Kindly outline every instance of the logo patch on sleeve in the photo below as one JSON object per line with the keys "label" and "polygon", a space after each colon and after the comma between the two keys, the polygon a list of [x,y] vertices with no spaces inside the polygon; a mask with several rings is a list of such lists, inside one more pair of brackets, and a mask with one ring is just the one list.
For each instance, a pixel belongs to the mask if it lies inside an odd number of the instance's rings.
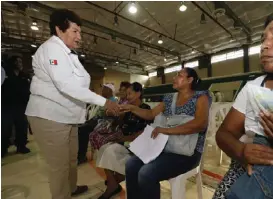
{"label": "logo patch on sleeve", "polygon": [[58,65],[58,64],[57,60],[48,60],[50,61],[50,65]]}

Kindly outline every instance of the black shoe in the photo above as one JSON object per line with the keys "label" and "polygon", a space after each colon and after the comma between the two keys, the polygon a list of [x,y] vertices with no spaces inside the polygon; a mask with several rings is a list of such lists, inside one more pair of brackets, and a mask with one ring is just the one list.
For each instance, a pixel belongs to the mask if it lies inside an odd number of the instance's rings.
{"label": "black shoe", "polygon": [[122,191],[122,189],[121,185],[118,185],[118,188],[112,192],[109,196],[110,197],[106,197],[102,195],[97,199],[109,199]]}
{"label": "black shoe", "polygon": [[72,196],[77,196],[88,191],[88,186],[84,185],[85,186],[77,186],[76,192],[75,190],[71,195]]}
{"label": "black shoe", "polygon": [[104,184],[107,185],[107,180],[106,181],[105,179]]}
{"label": "black shoe", "polygon": [[26,147],[17,147],[17,153],[25,154],[30,153],[30,149],[29,149]]}
{"label": "black shoe", "polygon": [[78,165],[82,164],[87,162],[87,157],[82,157],[84,158],[78,158]]}

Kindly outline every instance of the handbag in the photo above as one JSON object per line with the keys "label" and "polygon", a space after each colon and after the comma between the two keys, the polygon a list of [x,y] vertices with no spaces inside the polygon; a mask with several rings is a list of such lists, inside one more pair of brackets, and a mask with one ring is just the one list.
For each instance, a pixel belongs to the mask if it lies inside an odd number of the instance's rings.
{"label": "handbag", "polygon": [[[164,151],[169,153],[173,153],[181,155],[192,156],[194,153],[196,147],[199,134],[200,133],[193,133],[195,134],[183,135],[170,135],[168,139],[168,141],[165,147]],[[175,110],[178,93],[175,93],[173,97],[172,106],[171,105],[172,114],[171,116],[166,118],[166,127],[169,128],[181,125],[186,123],[194,119],[194,117],[189,115],[183,114],[177,115],[175,114]]]}

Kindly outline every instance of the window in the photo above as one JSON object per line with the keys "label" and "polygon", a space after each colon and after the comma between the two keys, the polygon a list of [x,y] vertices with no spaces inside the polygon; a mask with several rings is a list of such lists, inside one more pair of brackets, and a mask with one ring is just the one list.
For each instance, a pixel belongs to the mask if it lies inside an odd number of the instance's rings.
{"label": "window", "polygon": [[237,50],[239,51],[234,51],[226,54],[226,58],[227,60],[231,59],[235,59],[241,57],[243,57],[244,53],[243,54],[243,50]]}
{"label": "window", "polygon": [[192,68],[197,67],[199,65],[198,61],[195,61],[191,62],[185,63],[185,67]]}
{"label": "window", "polygon": [[242,49],[240,50],[234,51],[227,53],[218,55],[212,56],[211,61],[211,63],[215,63],[228,60],[233,59],[240,58],[238,57],[243,57],[243,53],[244,54]]}
{"label": "window", "polygon": [[157,76],[157,72],[155,71],[156,72],[152,72],[147,75],[150,77],[152,77]]}
{"label": "window", "polygon": [[258,46],[253,46],[249,48],[249,55],[253,55],[258,54],[260,53],[261,45],[256,45]]}
{"label": "window", "polygon": [[182,67],[180,66],[182,65],[177,65],[172,67],[166,68],[165,67],[164,72],[165,74],[177,71],[180,71]]}
{"label": "window", "polygon": [[222,55],[218,55],[212,56],[211,61],[211,63],[215,63],[223,61],[227,60],[226,59],[226,54],[220,54]]}

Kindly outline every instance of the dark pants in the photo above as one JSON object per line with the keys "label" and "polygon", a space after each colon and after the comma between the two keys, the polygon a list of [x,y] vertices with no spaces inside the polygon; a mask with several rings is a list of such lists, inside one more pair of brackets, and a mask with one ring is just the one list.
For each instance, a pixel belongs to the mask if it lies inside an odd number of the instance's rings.
{"label": "dark pants", "polygon": [[9,109],[5,108],[2,108],[1,114],[2,112],[1,123],[2,121],[1,130],[1,134],[2,154],[4,154],[7,150],[10,144],[9,140],[11,136],[12,132],[12,127],[15,126],[15,132],[16,130],[15,139],[15,144],[17,148],[24,147],[26,146],[27,140],[28,123],[27,118],[24,112],[24,109],[16,108],[14,107]]}
{"label": "dark pants", "polygon": [[95,127],[97,123],[97,120],[90,120],[89,122],[85,124],[80,127],[79,126],[78,133],[78,142],[79,146],[78,153],[78,160],[85,159],[88,147],[89,137],[90,133],[92,132]]}
{"label": "dark pants", "polygon": [[173,178],[190,170],[194,168],[199,164],[201,157],[201,153],[196,151],[193,156],[187,156],[179,155],[171,153],[162,153],[158,158],[151,162],[145,165],[138,157],[134,156],[129,159],[126,164],[126,177],[127,195],[127,199],[160,199],[160,186],[159,182],[167,179]]}

